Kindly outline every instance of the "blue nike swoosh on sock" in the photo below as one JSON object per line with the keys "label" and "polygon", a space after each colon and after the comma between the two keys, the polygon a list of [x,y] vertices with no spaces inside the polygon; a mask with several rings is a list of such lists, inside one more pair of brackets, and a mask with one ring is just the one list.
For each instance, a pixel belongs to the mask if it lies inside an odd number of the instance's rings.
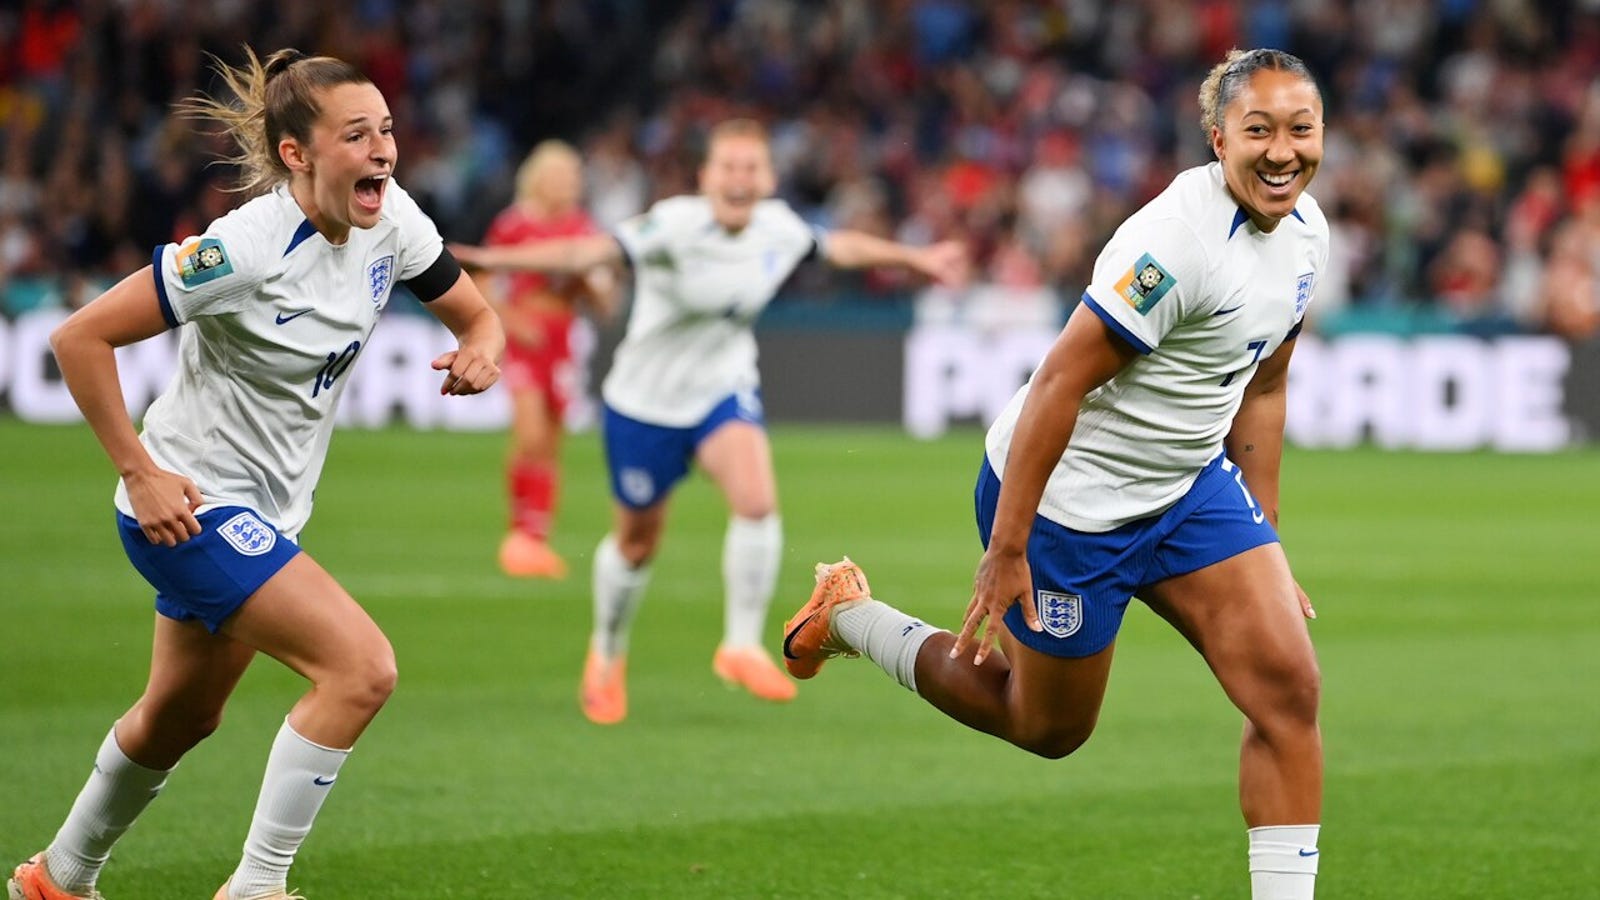
{"label": "blue nike swoosh on sock", "polygon": [[333,784],[336,780],[337,776],[326,778],[319,776],[313,778],[314,784],[321,786],[328,786]]}
{"label": "blue nike swoosh on sock", "polygon": [[1302,857],[1311,857],[1319,855],[1319,850],[1315,849],[1308,851],[1303,848],[1299,850],[1299,855]]}

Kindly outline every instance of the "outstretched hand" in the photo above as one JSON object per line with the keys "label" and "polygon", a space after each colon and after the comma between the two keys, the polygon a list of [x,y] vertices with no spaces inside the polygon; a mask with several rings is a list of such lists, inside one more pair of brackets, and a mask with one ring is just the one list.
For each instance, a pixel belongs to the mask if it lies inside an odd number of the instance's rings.
{"label": "outstretched hand", "polygon": [[196,484],[190,478],[165,470],[153,469],[147,472],[125,476],[124,483],[134,515],[147,539],[152,543],[173,547],[201,533],[202,529],[193,512],[205,502]]}
{"label": "outstretched hand", "polygon": [[970,275],[970,265],[965,244],[951,240],[920,248],[913,263],[915,269],[943,286],[959,286],[965,284]]}
{"label": "outstretched hand", "polygon": [[469,345],[443,354],[431,362],[434,370],[447,370],[441,389],[441,395],[467,395],[479,393],[491,387],[499,378],[500,370],[492,355],[482,350]]}
{"label": "outstretched hand", "polygon": [[[1033,632],[1042,630],[1038,617],[1033,593],[1031,573],[1025,554],[996,552],[992,545],[980,561],[974,580],[974,590],[962,628],[950,652],[951,658],[960,658],[976,642],[973,658],[973,665],[979,665],[986,659],[1004,628],[1003,619],[1010,606],[1020,602],[1024,622]],[[985,629],[981,640],[977,640],[980,627]]]}

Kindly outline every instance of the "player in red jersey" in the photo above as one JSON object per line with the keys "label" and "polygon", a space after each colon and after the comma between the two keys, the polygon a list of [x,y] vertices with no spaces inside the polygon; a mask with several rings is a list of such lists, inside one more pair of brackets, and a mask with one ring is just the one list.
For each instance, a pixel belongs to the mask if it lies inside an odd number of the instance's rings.
{"label": "player in red jersey", "polygon": [[[480,277],[481,286],[503,319],[508,340],[502,373],[512,395],[513,419],[507,465],[507,484],[510,501],[510,528],[499,549],[499,565],[509,576],[563,578],[568,566],[547,544],[559,484],[559,453],[564,415],[576,380],[569,335],[579,305],[587,305],[604,315],[610,314],[616,293],[612,272],[602,267],[580,277],[526,273]],[[484,239],[487,245],[512,245],[598,233],[582,206],[583,174],[579,155],[565,142],[550,140],[537,145],[517,172],[515,202],[495,217]]]}

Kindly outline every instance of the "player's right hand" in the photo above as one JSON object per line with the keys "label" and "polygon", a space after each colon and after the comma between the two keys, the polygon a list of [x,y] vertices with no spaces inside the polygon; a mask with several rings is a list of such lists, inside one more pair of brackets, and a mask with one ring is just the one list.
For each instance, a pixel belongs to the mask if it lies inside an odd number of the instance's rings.
{"label": "player's right hand", "polygon": [[200,491],[193,481],[184,476],[157,468],[125,476],[124,482],[135,517],[150,543],[171,547],[200,534],[202,529],[193,512],[204,502]]}
{"label": "player's right hand", "polygon": [[950,658],[961,658],[978,636],[979,628],[984,627],[983,639],[977,640],[973,656],[973,665],[979,665],[986,659],[1004,628],[1003,619],[1010,606],[1020,602],[1024,621],[1031,630],[1041,630],[1033,594],[1031,572],[1024,552],[998,551],[992,543],[980,561],[975,575],[973,593],[962,628],[950,652]]}

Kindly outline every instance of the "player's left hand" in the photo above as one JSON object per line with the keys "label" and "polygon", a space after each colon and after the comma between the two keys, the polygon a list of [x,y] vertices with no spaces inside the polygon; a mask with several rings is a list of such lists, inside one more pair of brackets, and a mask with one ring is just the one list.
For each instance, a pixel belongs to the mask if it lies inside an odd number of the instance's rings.
{"label": "player's left hand", "polygon": [[945,286],[960,286],[968,280],[970,273],[969,261],[965,245],[958,241],[944,241],[918,250],[915,268],[934,281]]}
{"label": "player's left hand", "polygon": [[490,354],[471,346],[465,346],[459,349],[446,352],[431,362],[434,370],[448,370],[440,390],[442,395],[468,395],[482,392],[494,384],[500,376],[500,369]]}

